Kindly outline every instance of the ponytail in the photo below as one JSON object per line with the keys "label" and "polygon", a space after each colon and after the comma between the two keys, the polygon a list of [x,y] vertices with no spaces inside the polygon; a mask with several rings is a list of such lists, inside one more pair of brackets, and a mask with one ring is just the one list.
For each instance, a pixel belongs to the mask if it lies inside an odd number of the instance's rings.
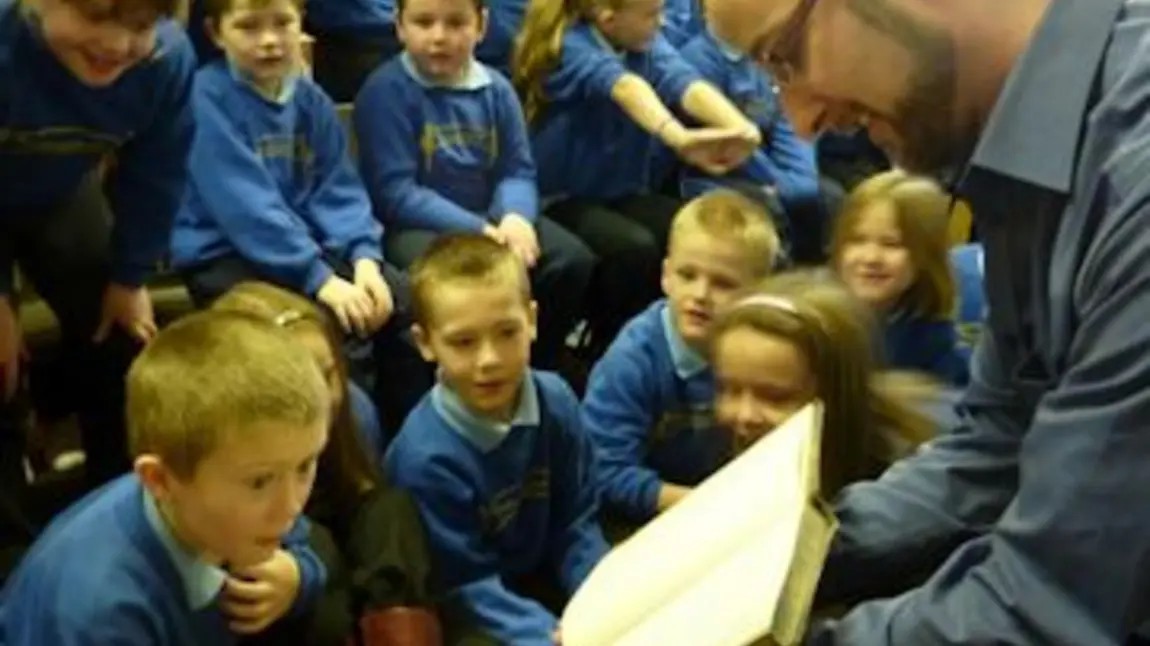
{"label": "ponytail", "polygon": [[522,28],[516,38],[512,61],[512,80],[523,104],[526,121],[530,126],[539,116],[546,102],[543,86],[545,78],[559,63],[562,50],[563,38],[573,18],[577,15],[579,0],[531,0],[525,15]]}

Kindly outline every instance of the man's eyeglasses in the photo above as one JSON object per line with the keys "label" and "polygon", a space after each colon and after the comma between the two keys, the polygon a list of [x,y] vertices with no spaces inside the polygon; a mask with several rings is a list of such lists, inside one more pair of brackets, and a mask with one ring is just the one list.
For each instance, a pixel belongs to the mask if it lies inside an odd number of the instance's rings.
{"label": "man's eyeglasses", "polygon": [[800,62],[801,47],[808,22],[817,0],[800,0],[800,4],[786,20],[784,24],[779,30],[779,35],[766,52],[760,56],[759,62],[774,79],[777,84],[785,86],[793,81],[797,74]]}

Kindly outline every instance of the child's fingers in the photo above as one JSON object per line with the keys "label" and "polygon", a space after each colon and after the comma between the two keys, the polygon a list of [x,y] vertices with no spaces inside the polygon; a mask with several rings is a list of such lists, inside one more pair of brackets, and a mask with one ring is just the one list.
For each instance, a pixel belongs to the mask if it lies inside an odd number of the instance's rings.
{"label": "child's fingers", "polygon": [[227,578],[224,590],[225,599],[231,602],[237,602],[243,604],[249,604],[264,601],[274,593],[273,585],[265,581],[245,581],[234,578]]}

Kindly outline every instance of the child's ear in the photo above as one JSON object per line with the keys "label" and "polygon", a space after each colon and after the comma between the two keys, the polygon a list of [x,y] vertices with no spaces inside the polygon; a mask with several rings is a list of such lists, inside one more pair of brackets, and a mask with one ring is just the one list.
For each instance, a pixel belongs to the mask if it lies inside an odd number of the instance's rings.
{"label": "child's ear", "polygon": [[430,343],[429,337],[422,325],[417,323],[412,325],[411,329],[412,335],[420,354],[425,361],[432,363],[436,362],[435,354]]}
{"label": "child's ear", "polygon": [[538,307],[536,300],[532,300],[529,304],[528,309],[528,322],[530,339],[534,342],[537,338],[537,329]]}
{"label": "child's ear", "polygon": [[133,465],[133,469],[143,487],[147,490],[158,500],[162,501],[169,498],[175,476],[159,456],[152,454],[143,454],[136,458]]}
{"label": "child's ear", "polygon": [[601,8],[594,11],[594,21],[596,26],[600,28],[611,25],[615,17],[615,11],[609,8]]}
{"label": "child's ear", "polygon": [[489,10],[485,7],[481,9],[479,17],[478,34],[479,40],[481,40],[485,37],[489,24]]}
{"label": "child's ear", "polygon": [[672,270],[669,258],[665,257],[662,262],[662,267],[660,283],[664,296],[669,296],[670,289],[669,285],[671,280]]}
{"label": "child's ear", "polygon": [[[219,26],[219,21],[211,18],[204,18],[204,32],[213,44],[219,49],[223,49],[221,42]],[[199,0],[191,0],[195,2]]]}

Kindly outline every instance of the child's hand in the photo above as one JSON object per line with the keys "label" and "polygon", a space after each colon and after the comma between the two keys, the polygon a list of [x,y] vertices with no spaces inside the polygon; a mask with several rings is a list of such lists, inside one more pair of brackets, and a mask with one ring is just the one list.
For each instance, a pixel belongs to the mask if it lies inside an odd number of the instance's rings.
{"label": "child's hand", "polygon": [[371,298],[365,290],[333,274],[324,284],[317,294],[318,300],[328,307],[335,315],[344,331],[364,336],[368,335],[374,306]]}
{"label": "child's hand", "polygon": [[722,175],[742,164],[755,148],[752,144],[754,139],[747,131],[715,128],[698,128],[694,129],[668,129],[675,134],[667,137],[667,142],[681,159],[712,175]]}
{"label": "child's hand", "polygon": [[92,341],[101,344],[110,334],[113,325],[117,325],[132,337],[141,343],[146,343],[154,337],[157,331],[150,294],[144,287],[122,285],[110,282],[106,287],[103,295],[99,325]]}
{"label": "child's hand", "polygon": [[300,570],[295,558],[287,551],[280,549],[269,559],[257,565],[233,571],[226,581],[221,604],[223,609],[231,618],[230,626],[234,632],[241,634],[252,634],[261,632],[288,612],[296,598],[300,585]]}
{"label": "child's hand", "polygon": [[489,224],[483,227],[483,234],[501,244],[507,244],[506,237],[502,230]]}
{"label": "child's hand", "polygon": [[507,243],[528,268],[534,267],[538,259],[540,252],[536,232],[531,222],[519,214],[509,213],[502,218],[498,228],[503,235]]}
{"label": "child's hand", "polygon": [[382,276],[379,263],[371,259],[362,259],[356,262],[354,274],[355,285],[363,290],[370,298],[372,304],[370,326],[370,331],[373,332],[385,325],[392,315],[394,308],[393,296],[388,285]]}

